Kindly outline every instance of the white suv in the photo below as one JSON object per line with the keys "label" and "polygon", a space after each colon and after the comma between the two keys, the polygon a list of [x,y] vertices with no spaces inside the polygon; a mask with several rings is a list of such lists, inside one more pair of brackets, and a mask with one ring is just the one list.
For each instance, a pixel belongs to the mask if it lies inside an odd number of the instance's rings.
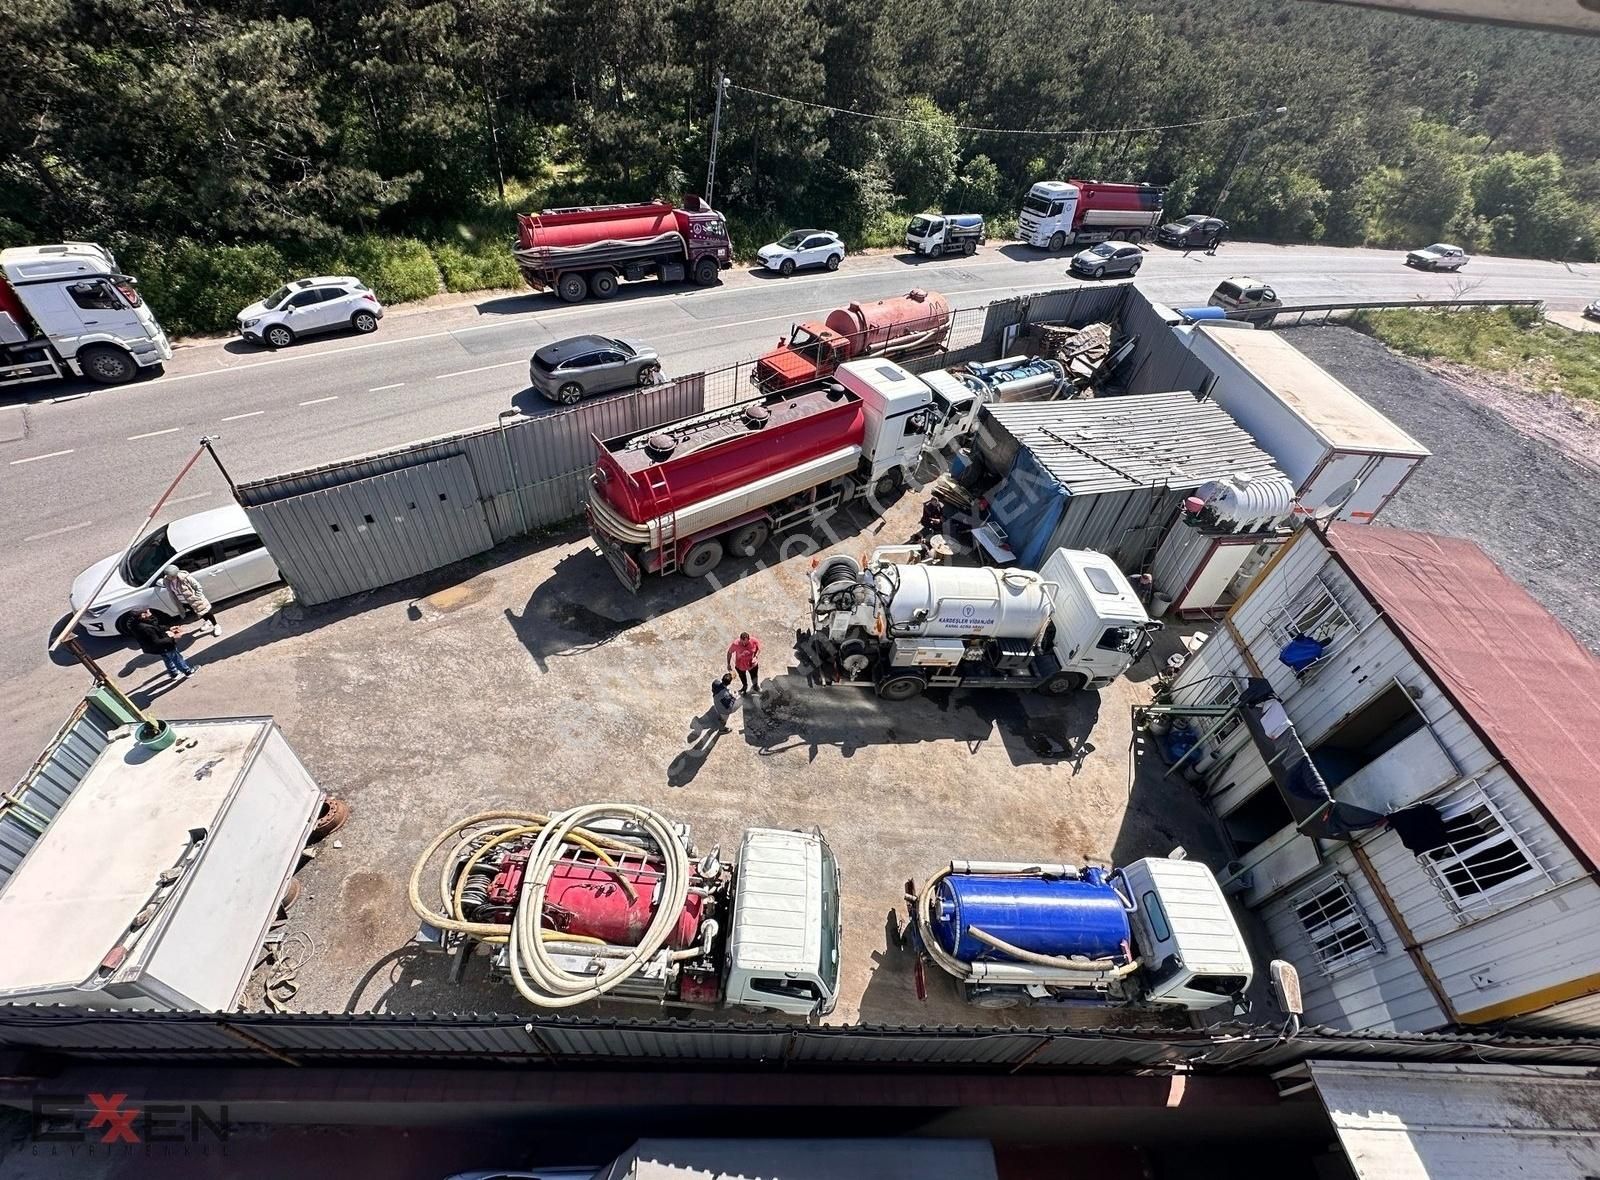
{"label": "white suv", "polygon": [[291,282],[268,297],[243,309],[237,317],[240,334],[247,340],[277,348],[286,347],[302,336],[348,328],[363,334],[374,332],[385,311],[374,293],[357,278],[350,276],[319,276]]}

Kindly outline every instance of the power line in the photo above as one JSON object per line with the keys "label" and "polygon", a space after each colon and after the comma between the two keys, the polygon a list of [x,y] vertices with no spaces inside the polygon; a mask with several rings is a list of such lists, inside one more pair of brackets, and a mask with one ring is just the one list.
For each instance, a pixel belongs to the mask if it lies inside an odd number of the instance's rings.
{"label": "power line", "polygon": [[[1086,130],[1082,129],[1060,129],[1046,130],[1005,128],[954,123],[955,129],[974,133],[1075,138],[1177,130],[1212,125],[1255,117],[1261,112],[1250,110],[1231,114],[1170,124]],[[920,126],[936,126],[933,122],[910,117],[867,112],[799,99],[737,84],[729,81],[725,89],[741,91],[782,102],[845,116]]]}

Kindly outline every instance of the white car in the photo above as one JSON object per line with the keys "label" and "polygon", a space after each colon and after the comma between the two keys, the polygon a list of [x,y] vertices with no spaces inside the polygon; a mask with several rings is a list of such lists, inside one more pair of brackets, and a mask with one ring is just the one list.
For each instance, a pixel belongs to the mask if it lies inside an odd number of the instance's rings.
{"label": "white car", "polygon": [[270,296],[243,309],[237,317],[240,335],[249,341],[277,348],[287,347],[300,337],[348,328],[364,335],[375,331],[385,311],[375,294],[357,278],[350,276],[319,276],[295,281],[282,287]]}
{"label": "white car", "polygon": [[1421,249],[1408,252],[1405,259],[1406,264],[1421,269],[1437,271],[1457,271],[1469,261],[1462,248],[1450,244],[1437,243]]}
{"label": "white car", "polygon": [[125,634],[124,625],[139,608],[147,607],[174,624],[184,616],[181,606],[158,584],[162,568],[171,563],[193,575],[213,604],[281,581],[280,571],[242,509],[235,505],[179,518],[144,535],[128,552],[125,562],[115,554],[85,569],[72,583],[69,601],[74,612],[84,605],[109,570],[111,574],[79,625],[89,635],[103,637]]}
{"label": "white car", "polygon": [[789,276],[799,267],[823,266],[830,271],[836,270],[844,257],[845,247],[837,232],[811,229],[797,229],[775,242],[762,247],[756,254],[764,268]]}

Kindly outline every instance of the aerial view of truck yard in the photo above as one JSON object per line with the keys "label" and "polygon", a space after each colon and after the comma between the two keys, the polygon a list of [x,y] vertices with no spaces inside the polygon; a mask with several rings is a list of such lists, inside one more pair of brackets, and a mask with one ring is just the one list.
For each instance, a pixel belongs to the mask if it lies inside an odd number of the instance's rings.
{"label": "aerial view of truck yard", "polygon": [[[608,12],[385,0],[359,14],[288,3],[250,14],[186,0],[174,7],[26,6],[0,35],[25,68],[0,180],[0,497],[5,533],[0,828],[0,1164],[7,1176],[270,1176],[363,1168],[434,1177],[1049,1177],[1088,1165],[1127,1177],[1236,1176],[1241,1168],[1350,1179],[1600,1174],[1600,526],[1600,206],[1594,196],[1600,21],[1586,6],[1244,0],[1221,11],[1168,0],[906,11],[824,4],[804,20],[763,0]],[[1070,14],[1062,60],[1016,71]]]}

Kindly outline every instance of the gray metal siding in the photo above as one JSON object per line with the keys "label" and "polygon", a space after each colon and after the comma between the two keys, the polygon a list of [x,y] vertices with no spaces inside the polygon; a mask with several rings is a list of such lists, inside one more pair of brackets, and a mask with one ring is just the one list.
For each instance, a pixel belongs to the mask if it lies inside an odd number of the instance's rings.
{"label": "gray metal siding", "polygon": [[108,732],[120,723],[104,711],[90,698],[85,698],[11,793],[0,800],[0,890],[6,883],[52,819],[72,794],[108,743]]}

